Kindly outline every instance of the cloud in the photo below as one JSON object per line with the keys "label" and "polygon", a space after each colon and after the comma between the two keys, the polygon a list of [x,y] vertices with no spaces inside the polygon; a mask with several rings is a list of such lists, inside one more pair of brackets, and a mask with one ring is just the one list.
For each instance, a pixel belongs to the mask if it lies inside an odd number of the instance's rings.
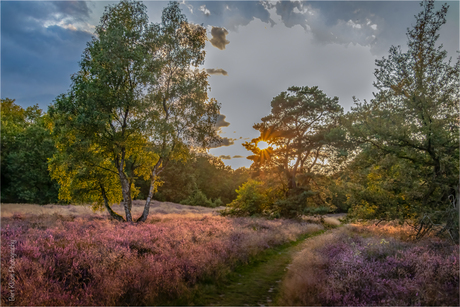
{"label": "cloud", "polygon": [[214,126],[218,135],[218,140],[214,143],[207,147],[210,148],[216,148],[224,146],[229,146],[233,145],[235,140],[234,138],[220,137],[219,134],[222,133],[221,128],[223,127],[227,127],[231,124],[225,120],[226,116],[222,114],[220,114],[217,119],[215,126]]}
{"label": "cloud", "polygon": [[235,139],[224,137],[223,138],[221,137],[218,142],[215,143],[208,146],[208,148],[216,148],[224,146],[230,146],[234,144]]}
{"label": "cloud", "polygon": [[79,70],[78,61],[92,35],[88,31],[86,21],[89,17],[90,11],[85,2],[43,2],[39,1],[29,2],[2,2],[2,42],[1,46],[2,62],[1,70],[2,80],[1,87],[2,97],[8,97],[15,99],[17,103],[25,107],[36,104],[43,108],[50,104],[56,96],[67,91],[71,82],[70,76]]}
{"label": "cloud", "polygon": [[243,156],[239,155],[235,155],[231,158],[246,158]]}
{"label": "cloud", "polygon": [[217,119],[216,125],[214,125],[218,128],[225,127],[227,127],[231,124],[225,120],[226,116],[222,114],[220,114]]}
{"label": "cloud", "polygon": [[228,75],[227,71],[226,71],[222,69],[218,68],[219,69],[206,69],[207,73],[211,75],[218,75],[220,74],[225,76]]}
{"label": "cloud", "polygon": [[405,45],[406,41],[405,31],[400,31],[411,25],[407,20],[420,10],[419,2],[414,1],[389,2],[385,1],[339,1],[332,3],[328,1],[278,1],[274,6],[283,23],[289,28],[299,25],[312,34],[316,43],[325,44],[331,43],[344,45],[353,44],[370,47],[374,55],[385,55],[391,45]]}
{"label": "cloud", "polygon": [[203,15],[209,16],[211,14],[209,10],[209,9],[206,8],[206,5],[202,5],[199,10],[203,12],[205,14]]}
{"label": "cloud", "polygon": [[[273,26],[275,22],[270,18],[270,14],[268,10],[270,6],[267,1],[195,1],[187,3],[183,2],[180,4],[186,6],[188,11],[189,11],[193,14],[187,15],[191,21],[206,26],[224,27],[225,28],[232,31],[237,31],[238,27],[247,25],[256,18],[265,23],[271,23]],[[209,11],[209,15],[205,15],[203,11],[199,9],[202,7],[207,11]]]}
{"label": "cloud", "polygon": [[222,137],[221,145],[219,146],[229,146],[234,144],[235,139],[231,138],[224,137],[223,139]]}
{"label": "cloud", "polygon": [[219,158],[223,160],[229,160],[233,158],[229,155],[220,155]]}
{"label": "cloud", "polygon": [[212,39],[210,39],[211,44],[215,47],[221,50],[224,50],[226,45],[230,43],[227,39],[226,41],[226,36],[228,32],[225,28],[213,27],[211,31]]}

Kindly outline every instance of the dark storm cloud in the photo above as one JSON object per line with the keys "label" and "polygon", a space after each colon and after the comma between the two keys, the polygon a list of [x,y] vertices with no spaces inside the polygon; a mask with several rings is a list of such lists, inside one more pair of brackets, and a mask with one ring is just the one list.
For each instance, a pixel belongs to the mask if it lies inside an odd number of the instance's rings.
{"label": "dark storm cloud", "polygon": [[[236,139],[232,138],[222,137],[218,136],[219,139],[214,143],[208,146],[208,148],[216,148],[224,146],[229,146],[233,145]],[[226,116],[222,114],[220,114],[217,119],[217,121],[215,125],[215,129],[218,135],[222,132],[221,129],[223,127],[227,127],[231,124],[225,120]]]}
{"label": "dark storm cloud", "polygon": [[283,22],[286,26],[290,28],[296,25],[300,25],[305,29],[307,29],[306,15],[300,12],[295,12],[294,10],[295,8],[299,11],[303,10],[303,5],[301,2],[281,1],[275,4],[276,9],[276,13],[280,16]]}
{"label": "dark storm cloud", "polygon": [[222,114],[220,114],[217,119],[216,126],[215,124],[216,128],[220,129],[222,127],[227,127],[231,124],[229,122],[225,121],[226,116]]}
{"label": "dark storm cloud", "polygon": [[[365,46],[370,46],[373,53],[381,55],[387,53],[390,45],[405,44],[406,40],[405,30],[413,22],[413,17],[420,9],[419,3],[415,1],[402,1],[398,2],[380,1],[364,1],[336,2],[332,5],[315,1],[309,3],[309,7],[314,10],[318,11],[324,24],[327,29],[332,29],[333,35],[329,36],[322,32],[320,28],[321,23],[311,22],[312,31],[319,42],[356,43]],[[342,32],[346,24],[352,31]]]}
{"label": "dark storm cloud", "polygon": [[233,158],[229,155],[220,155],[219,158],[223,160],[229,160]]}
{"label": "dark storm cloud", "polygon": [[211,75],[218,75],[220,74],[225,76],[228,75],[227,71],[226,71],[222,69],[206,69],[207,73]]}
{"label": "dark storm cloud", "polygon": [[15,99],[18,104],[26,106],[38,103],[42,109],[47,107],[57,95],[66,91],[70,84],[70,75],[78,71],[78,62],[87,42],[91,39],[91,35],[85,31],[77,30],[73,23],[83,21],[87,18],[90,11],[84,2],[1,2],[1,15],[2,37],[1,52],[2,98],[7,97]]}
{"label": "dark storm cloud", "polygon": [[[189,2],[182,3],[184,10],[188,10],[187,15],[190,21],[200,24],[202,23],[206,26],[211,25],[211,26],[224,27],[230,30],[236,30],[240,26],[244,26],[256,18],[266,23],[274,24],[274,21],[270,19],[270,15],[267,9],[268,2],[254,1],[191,1]],[[200,8],[206,8],[204,10]]]}
{"label": "dark storm cloud", "polygon": [[212,28],[211,32],[212,38],[213,39],[210,39],[211,44],[215,47],[221,50],[224,50],[226,45],[230,43],[226,38],[226,36],[228,32],[225,28],[213,27]]}

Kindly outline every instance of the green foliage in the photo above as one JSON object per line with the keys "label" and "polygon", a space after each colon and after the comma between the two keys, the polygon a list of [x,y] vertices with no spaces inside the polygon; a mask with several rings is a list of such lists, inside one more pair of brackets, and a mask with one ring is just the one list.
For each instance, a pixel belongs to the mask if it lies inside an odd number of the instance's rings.
{"label": "green foliage", "polygon": [[[330,194],[325,186],[327,175],[337,171],[340,165],[347,157],[347,143],[345,139],[345,132],[338,124],[343,112],[337,97],[330,98],[316,87],[290,87],[287,92],[283,92],[274,98],[271,103],[272,109],[270,114],[262,119],[262,123],[255,124],[253,128],[260,131],[259,137],[242,145],[255,154],[249,158],[254,161],[251,167],[254,171],[254,177],[264,181],[266,175],[277,179],[276,189],[279,193],[276,199],[266,205],[265,212],[272,216],[295,217],[304,214],[309,214],[312,209],[307,208],[328,207],[330,211],[336,208],[327,201],[326,196]],[[257,143],[261,141],[266,141],[270,146],[266,149],[259,149]]]}
{"label": "green foliage", "polygon": [[190,148],[204,146],[216,139],[215,123],[219,114],[219,103],[207,97],[208,84],[206,72],[197,68],[204,62],[205,29],[197,25],[189,24],[180,10],[177,2],[171,2],[163,11],[161,24],[149,24],[145,5],[138,2],[122,1],[118,4],[107,7],[96,30],[96,35],[85,50],[80,65],[80,71],[73,76],[71,90],[66,94],[59,96],[49,110],[50,116],[49,126],[53,133],[58,151],[50,162],[50,169],[54,178],[60,180],[61,185],[60,198],[75,201],[93,201],[99,208],[103,202],[109,211],[108,204],[123,200],[127,221],[132,221],[131,210],[132,199],[141,191],[135,185],[141,179],[149,181],[144,212],[138,221],[145,221],[152,196],[160,183],[158,179],[162,170],[171,160],[187,158]]}
{"label": "green foliage", "polygon": [[325,192],[326,196],[325,199],[326,203],[328,203],[332,209],[334,211],[342,213],[347,213],[350,207],[347,197],[349,190],[348,181],[340,176],[344,174],[340,174],[340,175],[329,177],[326,185],[324,186],[326,191]]}
{"label": "green foliage", "polygon": [[220,197],[214,200],[214,207],[218,207],[223,206],[225,205],[223,201],[222,201]]}
{"label": "green foliage", "polygon": [[325,205],[319,206],[310,200],[316,196],[318,192],[311,191],[298,188],[290,191],[287,197],[285,192],[274,180],[268,180],[260,181],[252,179],[245,183],[236,191],[238,195],[236,199],[227,205],[227,209],[223,211],[223,215],[246,216],[262,216],[270,218],[298,218],[302,215],[310,215],[325,214],[332,211],[331,206]]}
{"label": "green foliage", "polygon": [[201,190],[197,189],[188,197],[188,198],[181,201],[181,203],[185,205],[198,206],[211,207],[215,207],[214,203],[209,199],[206,196]]}
{"label": "green foliage", "polygon": [[2,167],[1,176],[1,198],[2,202],[14,202],[37,203],[41,204],[50,203],[56,203],[58,200],[58,186],[56,181],[51,180],[47,167],[47,160],[52,156],[55,151],[54,144],[49,133],[44,124],[44,118],[40,110],[37,105],[24,109],[14,103],[14,100],[6,98],[1,100],[1,163]]}
{"label": "green foliage", "polygon": [[236,199],[227,206],[231,209],[228,210],[228,214],[240,216],[251,216],[257,214],[262,214],[263,211],[270,206],[270,200],[267,192],[262,181],[250,180],[245,183],[236,191],[238,195]]}
{"label": "green foliage", "polygon": [[416,17],[416,25],[408,31],[408,49],[405,53],[398,47],[391,47],[389,57],[376,61],[375,86],[379,91],[371,102],[358,103],[348,116],[347,127],[356,143],[361,145],[357,156],[350,168],[353,177],[350,186],[349,202],[353,207],[353,214],[360,218],[399,219],[415,219],[427,213],[450,208],[449,195],[453,195],[458,186],[459,162],[459,81],[460,59],[452,66],[450,60],[446,61],[447,52],[436,44],[441,26],[446,22],[447,5],[443,6],[440,11],[434,11],[434,1],[422,3],[423,9]]}
{"label": "green foliage", "polygon": [[[249,176],[247,169],[243,168],[233,170],[229,167],[224,165],[220,158],[214,157],[210,155],[199,153],[191,153],[187,160],[172,160],[164,167],[159,177],[161,184],[153,197],[158,200],[162,201],[179,202],[191,196],[195,189],[200,190],[209,199],[218,200],[219,198],[223,205],[230,203],[237,195],[235,191],[241,184],[248,180]],[[137,180],[143,195],[147,195],[148,191],[148,183],[144,180]]]}
{"label": "green foliage", "polygon": [[[289,87],[288,92],[284,92],[273,98],[271,103],[272,109],[270,114],[262,119],[262,123],[255,124],[253,128],[261,132],[259,137],[243,144],[246,148],[255,154],[249,158],[254,161],[252,168],[274,168],[285,176],[287,187],[294,190],[297,186],[297,175],[303,174],[306,180],[305,185],[310,185],[316,173],[325,172],[327,166],[333,164],[334,157],[338,157],[335,148],[343,137],[343,132],[338,127],[338,120],[344,111],[338,103],[338,97],[330,98],[316,87],[308,87]],[[258,141],[266,141],[271,145],[268,149],[262,150],[257,147]]]}

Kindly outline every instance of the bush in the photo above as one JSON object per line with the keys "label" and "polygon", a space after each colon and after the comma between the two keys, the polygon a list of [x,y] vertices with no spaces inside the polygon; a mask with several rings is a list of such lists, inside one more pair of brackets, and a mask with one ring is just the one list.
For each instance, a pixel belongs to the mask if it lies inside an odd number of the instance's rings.
{"label": "bush", "polygon": [[237,191],[238,196],[233,202],[228,205],[228,209],[222,213],[225,215],[248,216],[258,215],[273,218],[298,218],[303,215],[319,215],[331,212],[331,208],[326,206],[318,206],[309,200],[318,196],[318,192],[307,190],[299,188],[288,191],[290,195],[286,197],[284,192],[279,186],[275,185],[271,186],[270,183],[253,180],[250,180],[241,186]]}
{"label": "bush", "polygon": [[264,215],[270,215],[273,210],[273,205],[275,201],[280,195],[279,189],[270,187],[264,182],[254,180],[250,180],[245,183],[236,191],[238,195],[236,199],[226,206],[229,208],[223,214],[241,216]]}
{"label": "bush", "polygon": [[189,196],[189,197],[184,200],[183,199],[180,203],[185,205],[198,206],[211,207],[215,207],[215,204],[209,199],[206,196],[201,190],[197,189]]}
{"label": "bush", "polygon": [[214,200],[214,207],[216,207],[223,206],[224,204],[220,197]]}

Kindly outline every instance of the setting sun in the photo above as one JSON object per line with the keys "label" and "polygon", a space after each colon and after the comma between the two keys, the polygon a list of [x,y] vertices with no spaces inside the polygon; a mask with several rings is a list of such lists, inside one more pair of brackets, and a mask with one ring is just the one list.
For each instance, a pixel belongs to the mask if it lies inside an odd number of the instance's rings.
{"label": "setting sun", "polygon": [[264,141],[260,141],[257,143],[257,147],[262,150],[267,149],[269,146],[270,145],[266,142]]}

